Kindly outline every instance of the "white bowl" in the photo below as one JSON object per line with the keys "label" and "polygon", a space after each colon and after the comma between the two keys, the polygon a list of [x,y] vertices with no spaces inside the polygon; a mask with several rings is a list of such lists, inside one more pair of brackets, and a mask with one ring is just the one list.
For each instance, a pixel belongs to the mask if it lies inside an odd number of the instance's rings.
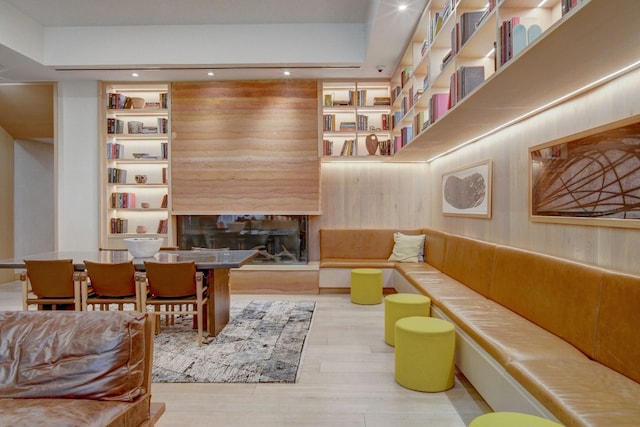
{"label": "white bowl", "polygon": [[159,251],[161,247],[163,242],[163,238],[125,238],[124,242],[127,249],[132,256],[136,258],[147,258],[152,257]]}

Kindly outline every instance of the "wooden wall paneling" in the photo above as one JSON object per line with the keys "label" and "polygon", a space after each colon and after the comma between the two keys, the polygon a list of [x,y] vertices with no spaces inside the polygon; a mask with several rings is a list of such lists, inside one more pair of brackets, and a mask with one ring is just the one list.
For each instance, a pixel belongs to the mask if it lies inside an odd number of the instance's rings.
{"label": "wooden wall paneling", "polygon": [[283,81],[239,81],[172,83],[171,120],[172,137],[171,160],[172,210],[174,214],[186,213],[221,213],[302,214],[320,211],[320,174],[318,154],[318,88],[316,80],[287,80]]}
{"label": "wooden wall paneling", "polygon": [[[640,230],[593,226],[534,223],[529,220],[529,186],[528,151],[529,147],[576,134],[633,116],[640,113],[640,98],[634,95],[640,91],[640,70],[636,70],[531,118],[502,130],[479,141],[432,162],[429,181],[432,188],[433,200],[429,225],[440,230],[518,247],[636,274],[640,274],[640,264],[637,260],[637,255],[640,251]],[[436,202],[440,195],[439,180],[442,172],[488,158],[493,159],[494,170],[493,191],[493,219],[480,219],[444,217]]]}

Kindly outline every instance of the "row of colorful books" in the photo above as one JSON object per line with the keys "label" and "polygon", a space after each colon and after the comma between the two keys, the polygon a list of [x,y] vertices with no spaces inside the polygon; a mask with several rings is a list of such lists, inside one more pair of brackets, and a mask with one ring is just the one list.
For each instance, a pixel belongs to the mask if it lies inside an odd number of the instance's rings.
{"label": "row of colorful books", "polygon": [[125,192],[113,192],[110,196],[110,204],[111,208],[136,208],[135,197],[135,193]]}

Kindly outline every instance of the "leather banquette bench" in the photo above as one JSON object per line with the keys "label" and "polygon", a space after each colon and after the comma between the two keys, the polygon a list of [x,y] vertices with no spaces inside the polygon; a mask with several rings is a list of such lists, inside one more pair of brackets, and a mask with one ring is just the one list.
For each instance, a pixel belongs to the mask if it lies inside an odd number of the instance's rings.
{"label": "leather banquette bench", "polygon": [[[332,280],[342,276],[335,271],[367,266],[384,270],[388,278],[387,284],[400,292],[421,293],[431,298],[432,315],[454,322],[456,329],[456,365],[494,410],[523,412],[554,419],[568,426],[640,426],[640,277],[596,267],[542,254],[428,229],[407,230],[324,229],[320,233],[320,284],[328,287]],[[391,262],[387,260],[393,248],[395,231],[425,235],[424,262]],[[336,280],[337,287],[345,285]]]}
{"label": "leather banquette bench", "polygon": [[164,403],[151,403],[151,378],[154,332],[152,318],[145,314],[126,312],[90,312],[13,311],[0,313],[0,426],[107,426],[111,427],[152,426],[164,411]]}

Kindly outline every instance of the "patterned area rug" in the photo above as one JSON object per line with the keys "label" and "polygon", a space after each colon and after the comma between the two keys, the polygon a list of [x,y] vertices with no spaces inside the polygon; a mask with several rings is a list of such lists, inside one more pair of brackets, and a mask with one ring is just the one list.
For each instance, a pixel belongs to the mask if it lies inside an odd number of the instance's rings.
{"label": "patterned area rug", "polygon": [[197,343],[197,331],[192,328],[192,316],[177,317],[174,325],[167,327],[163,326],[162,332],[155,337],[154,348],[153,382],[181,383],[185,382],[218,383],[295,383],[305,340],[310,327],[316,302],[260,301],[232,303],[229,323],[215,338],[209,339],[200,347]]}

